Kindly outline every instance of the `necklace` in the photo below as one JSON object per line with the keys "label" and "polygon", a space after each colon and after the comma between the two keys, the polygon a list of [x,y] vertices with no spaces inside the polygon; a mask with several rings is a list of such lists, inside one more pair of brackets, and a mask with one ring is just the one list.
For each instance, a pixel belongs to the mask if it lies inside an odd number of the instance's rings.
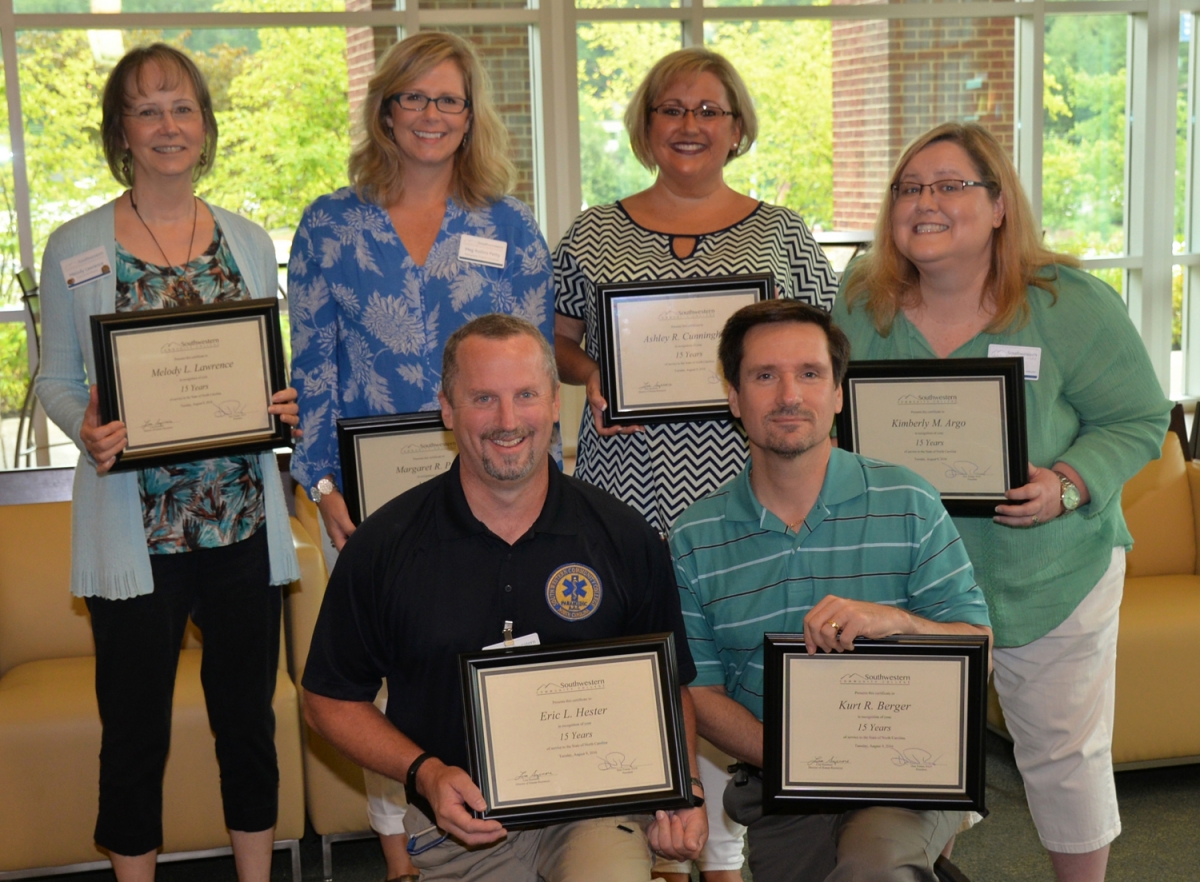
{"label": "necklace", "polygon": [[802,518],[796,522],[792,523],[786,524],[787,532],[798,532],[799,526],[803,524],[805,519]]}
{"label": "necklace", "polygon": [[172,263],[150,227],[140,214],[132,190],[129,190],[130,204],[139,220],[150,236],[163,257],[167,267],[175,271],[174,277],[190,284],[192,279],[192,271],[185,269],[190,261],[190,254],[194,244],[194,238],[197,225],[198,213],[198,208],[196,204],[196,199],[193,195],[193,221],[187,254],[182,264],[178,268]]}

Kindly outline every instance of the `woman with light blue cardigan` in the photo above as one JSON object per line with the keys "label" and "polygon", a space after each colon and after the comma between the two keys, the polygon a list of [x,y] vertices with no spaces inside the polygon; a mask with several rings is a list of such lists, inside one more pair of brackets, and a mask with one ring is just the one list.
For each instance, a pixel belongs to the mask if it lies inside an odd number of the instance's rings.
{"label": "woman with light blue cardigan", "polygon": [[[71,591],[88,604],[96,649],[96,690],[103,727],[97,844],[108,851],[119,882],[152,879],[162,836],[162,780],[170,742],[171,706],[179,650],[189,616],[204,634],[201,680],[216,741],[224,808],[240,882],[267,882],[279,794],[272,703],[279,653],[281,586],[299,577],[281,482],[273,453],[219,457],[114,473],[110,470],[128,440],[122,422],[100,423],[90,325],[92,314],[158,309],[276,296],[277,265],[271,240],[259,226],[195,198],[194,181],[212,166],[218,132],[207,87],[195,64],[178,50],[156,44],[130,51],[115,67],[104,90],[102,136],[106,158],[117,181],[130,188],[118,199],[61,226],[48,240],[42,267],[44,349],[36,390],[46,412],[81,449],[73,491]],[[275,394],[269,411],[296,425],[295,390]],[[102,250],[99,275],[77,283],[77,269]]]}

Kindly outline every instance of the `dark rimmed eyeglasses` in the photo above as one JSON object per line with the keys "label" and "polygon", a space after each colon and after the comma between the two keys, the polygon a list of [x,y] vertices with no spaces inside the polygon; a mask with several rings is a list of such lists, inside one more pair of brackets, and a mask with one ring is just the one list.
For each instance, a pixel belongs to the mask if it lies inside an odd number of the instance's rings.
{"label": "dark rimmed eyeglasses", "polygon": [[656,107],[651,107],[650,111],[672,120],[682,120],[690,113],[697,122],[713,122],[725,116],[737,116],[735,112],[726,110],[717,104],[709,102],[702,102],[698,107],[688,108],[678,103],[665,103]]}
{"label": "dark rimmed eyeglasses", "polygon": [[935,199],[942,197],[954,198],[964,193],[967,188],[980,187],[991,190],[991,186],[987,182],[960,180],[941,180],[928,184],[924,184],[913,181],[892,184],[890,188],[893,199],[897,203],[915,202],[919,200],[924,190],[928,188]]}
{"label": "dark rimmed eyeglasses", "polygon": [[440,113],[458,115],[464,113],[471,105],[471,100],[454,96],[444,96],[433,98],[418,92],[400,92],[387,97],[385,103],[395,103],[404,110],[420,112],[424,111],[429,104],[432,103]]}

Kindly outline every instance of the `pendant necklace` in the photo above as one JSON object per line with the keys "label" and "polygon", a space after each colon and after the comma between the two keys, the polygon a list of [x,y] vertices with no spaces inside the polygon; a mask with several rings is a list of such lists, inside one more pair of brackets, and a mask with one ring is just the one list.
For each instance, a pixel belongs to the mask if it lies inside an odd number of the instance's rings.
{"label": "pendant necklace", "polygon": [[174,271],[173,278],[175,282],[169,286],[173,293],[177,293],[177,298],[187,301],[196,299],[197,294],[193,281],[193,272],[186,267],[190,262],[190,254],[193,247],[198,215],[198,208],[196,204],[196,197],[193,196],[193,222],[188,249],[184,263],[177,267],[172,263],[151,229],[139,212],[133,193],[131,188],[129,192],[131,207],[163,257],[167,268]]}

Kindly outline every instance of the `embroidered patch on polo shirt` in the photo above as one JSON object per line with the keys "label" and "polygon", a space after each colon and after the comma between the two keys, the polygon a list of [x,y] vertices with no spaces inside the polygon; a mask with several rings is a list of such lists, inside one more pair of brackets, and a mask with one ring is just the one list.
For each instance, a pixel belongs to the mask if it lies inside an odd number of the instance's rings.
{"label": "embroidered patch on polo shirt", "polygon": [[602,588],[600,580],[596,572],[590,568],[581,564],[567,564],[554,571],[550,576],[546,584],[546,600],[552,611],[561,618],[567,621],[579,621],[590,617],[598,608],[602,599]]}

